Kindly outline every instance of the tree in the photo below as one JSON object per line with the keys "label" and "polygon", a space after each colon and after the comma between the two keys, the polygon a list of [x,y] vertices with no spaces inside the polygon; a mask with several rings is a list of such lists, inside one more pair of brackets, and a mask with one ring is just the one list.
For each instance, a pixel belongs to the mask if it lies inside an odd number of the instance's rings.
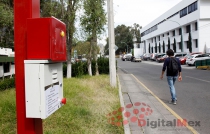
{"label": "tree", "polygon": [[[71,56],[73,41],[73,35],[75,31],[75,25],[76,13],[79,8],[80,8],[80,4],[81,0],[61,0],[61,4],[63,5],[62,12],[63,20],[66,24],[67,32],[66,30],[67,34],[67,78],[71,78],[71,73],[72,75],[71,70],[72,70],[71,67]],[[67,10],[65,10],[64,5],[68,6],[67,7]]]}
{"label": "tree", "polygon": [[192,43],[191,32],[189,33],[188,44],[189,52],[192,53]]}
{"label": "tree", "polygon": [[206,54],[207,48],[205,43],[203,53]]}
{"label": "tree", "polygon": [[13,0],[2,0],[0,3],[0,47],[3,47],[14,48],[14,31],[13,27],[14,23],[13,14]]}
{"label": "tree", "polygon": [[161,44],[159,42],[159,53],[161,53]]}
{"label": "tree", "polygon": [[157,43],[155,43],[155,53],[157,53]]}
{"label": "tree", "polygon": [[165,42],[163,40],[163,53],[165,53]]}
{"label": "tree", "polygon": [[149,45],[149,54],[150,52],[150,48],[151,50],[150,46],[150,42]]}
{"label": "tree", "polygon": [[140,29],[142,28],[139,24],[135,23],[134,23],[132,28],[131,26],[131,31],[133,35],[133,37],[136,37],[137,41],[136,39],[136,43],[141,43],[141,38]]}
{"label": "tree", "polygon": [[170,49],[170,38],[168,36],[168,49]]}
{"label": "tree", "polygon": [[119,25],[114,29],[115,33],[115,43],[118,47],[118,50],[116,51],[117,55],[119,52],[124,52],[126,50],[127,52],[127,44],[129,48],[132,48],[133,46],[133,33],[131,31],[131,27],[128,27],[124,25]]}
{"label": "tree", "polygon": [[103,8],[103,7],[105,4],[106,3],[102,0],[96,0],[98,1],[92,0],[85,0],[84,3],[84,15],[80,18],[82,27],[83,27],[86,32],[89,33],[90,39],[90,49],[88,57],[88,69],[89,75],[93,76],[92,75],[91,66],[91,62],[92,48],[94,51],[94,58],[96,62],[96,75],[100,74],[99,73],[98,71],[97,56],[96,49],[95,49],[97,45],[97,36],[99,36],[104,30],[104,26],[106,23],[106,16],[105,11]]}
{"label": "tree", "polygon": [[109,55],[109,50],[108,52],[109,46],[109,40],[110,39],[106,38],[106,44],[104,48],[104,53],[105,55]]}
{"label": "tree", "polygon": [[[181,31],[181,52],[183,52],[183,36],[182,36],[182,31]],[[182,30],[182,29],[181,29]]]}
{"label": "tree", "polygon": [[63,21],[66,25],[67,47],[67,78],[71,78],[71,54],[73,42],[73,35],[75,31],[75,25],[76,13],[77,11],[80,7],[80,2],[83,0],[63,0],[57,1],[45,0],[41,0],[40,3],[41,11],[41,15],[45,17],[47,17],[54,16]]}
{"label": "tree", "polygon": [[56,1],[42,1],[41,3],[40,1],[41,11],[41,16],[44,17],[49,17],[53,16],[61,20],[63,20],[64,17],[62,13],[63,6],[60,2]]}
{"label": "tree", "polygon": [[176,39],[174,37],[174,41],[173,48],[174,52],[176,52]]}

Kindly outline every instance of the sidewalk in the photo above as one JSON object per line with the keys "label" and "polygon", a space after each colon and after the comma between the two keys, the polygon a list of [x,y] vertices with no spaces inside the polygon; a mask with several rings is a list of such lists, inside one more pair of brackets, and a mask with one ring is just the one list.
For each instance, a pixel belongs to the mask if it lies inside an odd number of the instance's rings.
{"label": "sidewalk", "polygon": [[119,67],[117,73],[118,74],[119,82],[119,90],[121,105],[124,109],[123,112],[124,118],[123,118],[125,134],[189,134],[196,133],[192,127],[192,131],[187,128],[185,126],[181,126],[180,127],[181,123],[178,125],[177,121],[181,121],[182,120],[177,120],[177,118],[173,112],[169,107],[162,102],[152,93],[139,81],[136,79],[134,75],[124,73]]}

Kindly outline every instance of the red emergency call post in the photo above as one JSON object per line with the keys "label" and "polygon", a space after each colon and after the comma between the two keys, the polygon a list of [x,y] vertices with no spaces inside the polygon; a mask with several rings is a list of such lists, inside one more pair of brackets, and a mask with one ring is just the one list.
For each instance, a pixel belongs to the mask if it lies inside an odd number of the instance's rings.
{"label": "red emergency call post", "polygon": [[[15,44],[15,73],[16,77],[15,81],[16,85],[16,100],[17,122],[17,134],[43,134],[42,119],[46,118],[53,113],[57,109],[49,109],[52,107],[46,102],[49,100],[53,100],[54,104],[59,108],[66,103],[66,99],[63,98],[62,67],[62,62],[66,60],[66,28],[64,23],[53,17],[47,18],[40,18],[40,0],[14,0],[14,32],[15,36],[14,40]],[[57,97],[53,98],[49,98],[46,96],[51,96],[52,93]],[[34,88],[33,84],[38,85],[37,88]],[[50,92],[53,90],[54,92]],[[58,101],[54,101],[56,99]]]}

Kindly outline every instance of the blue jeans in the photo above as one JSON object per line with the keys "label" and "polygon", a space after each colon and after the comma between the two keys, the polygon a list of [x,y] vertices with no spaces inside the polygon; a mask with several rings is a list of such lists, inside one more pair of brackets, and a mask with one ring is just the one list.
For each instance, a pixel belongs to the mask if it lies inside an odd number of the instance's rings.
{"label": "blue jeans", "polygon": [[177,76],[167,76],[167,79],[170,90],[171,95],[172,99],[172,101],[176,100],[176,93],[174,85],[177,78]]}

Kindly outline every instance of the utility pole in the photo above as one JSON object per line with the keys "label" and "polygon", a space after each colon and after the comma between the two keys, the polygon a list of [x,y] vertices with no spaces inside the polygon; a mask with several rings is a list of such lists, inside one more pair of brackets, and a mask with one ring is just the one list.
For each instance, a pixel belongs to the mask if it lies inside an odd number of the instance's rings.
{"label": "utility pole", "polygon": [[113,0],[107,0],[108,22],[108,27],[109,43],[109,68],[110,72],[109,70],[110,76],[110,84],[112,87],[116,87],[116,69],[115,54],[115,45],[114,30],[114,22],[113,7]]}
{"label": "utility pole", "polygon": [[27,50],[26,46],[27,44],[26,37],[27,25],[26,20],[29,18],[40,18],[40,0],[14,0],[14,25],[15,31],[14,29],[15,49],[15,74],[16,94],[16,99],[17,129],[17,134],[43,134],[42,119],[38,118],[26,118],[25,89],[25,82],[24,69],[25,71],[24,64],[24,60],[26,60]]}

